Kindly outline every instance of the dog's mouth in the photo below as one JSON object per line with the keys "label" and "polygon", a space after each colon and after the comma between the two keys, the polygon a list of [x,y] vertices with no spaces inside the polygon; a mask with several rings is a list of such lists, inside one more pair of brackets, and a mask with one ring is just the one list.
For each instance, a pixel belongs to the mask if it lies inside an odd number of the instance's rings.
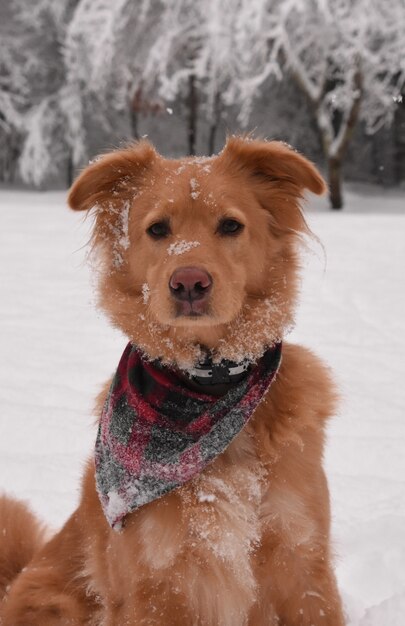
{"label": "dog's mouth", "polygon": [[193,319],[200,318],[204,316],[209,316],[209,311],[207,303],[202,301],[196,300],[187,300],[189,301],[176,302],[175,319],[184,318],[189,318]]}

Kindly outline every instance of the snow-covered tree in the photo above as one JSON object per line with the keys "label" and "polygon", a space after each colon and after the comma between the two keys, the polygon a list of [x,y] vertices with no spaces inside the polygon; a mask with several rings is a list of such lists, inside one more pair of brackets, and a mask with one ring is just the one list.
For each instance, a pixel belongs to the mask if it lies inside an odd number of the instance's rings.
{"label": "snow-covered tree", "polygon": [[14,177],[21,141],[21,131],[23,117],[22,113],[27,104],[27,98],[29,87],[24,71],[24,55],[20,48],[17,33],[10,15],[10,24],[8,28],[0,27],[0,173],[1,180],[11,181]]}
{"label": "snow-covered tree", "polygon": [[235,77],[240,78],[240,63],[235,63],[233,52],[234,22],[239,19],[238,12],[240,0],[208,0],[202,3],[191,0],[162,0],[154,3],[149,0],[119,0],[113,4],[105,0],[81,0],[69,28],[67,46],[72,56],[68,64],[76,81],[79,76],[87,94],[97,94],[101,111],[106,100],[117,112],[133,109],[134,101],[137,108],[144,108],[143,103],[160,102],[163,110],[165,104],[180,103],[186,110],[189,153],[194,153],[196,149],[197,119],[202,111],[210,121],[210,143],[212,147],[220,110],[231,103],[227,89]]}
{"label": "snow-covered tree", "polygon": [[65,110],[62,105],[66,95],[64,61],[62,53],[62,45],[65,35],[66,24],[77,0],[59,0],[58,4],[50,0],[37,0],[32,6],[21,0],[15,0],[16,20],[18,30],[21,61],[19,65],[27,85],[25,103],[19,126],[23,137],[18,163],[20,176],[24,182],[39,187],[54,174],[58,174],[67,161],[68,147],[65,130],[67,126]]}
{"label": "snow-covered tree", "polygon": [[395,109],[395,99],[404,84],[405,70],[405,0],[254,0],[211,0],[201,3],[190,0],[162,0],[158,26],[142,70],[142,83],[147,93],[157,94],[166,101],[174,101],[187,93],[189,106],[189,150],[194,151],[196,107],[202,102],[214,130],[216,113],[221,107],[237,106],[240,122],[247,127],[255,98],[260,98],[270,77],[286,80],[293,79],[310,106],[328,168],[332,207],[342,207],[341,168],[350,138],[358,120],[362,121],[370,134],[391,120]]}
{"label": "snow-covered tree", "polygon": [[140,67],[144,60],[148,42],[153,35],[151,0],[81,0],[78,5],[68,26],[64,48],[67,73],[66,94],[74,103],[74,108],[69,104],[66,108],[69,120],[70,140],[74,149],[74,159],[75,165],[82,163],[87,158],[86,125],[86,117],[91,116],[92,121],[107,132],[111,131],[117,115],[125,115],[131,118],[134,100],[140,88],[141,76]]}
{"label": "snow-covered tree", "polygon": [[284,121],[279,130],[302,124],[304,113],[294,119],[294,101],[285,106],[273,105],[271,87],[275,81],[289,81],[297,86],[277,93],[294,93],[297,87],[306,100],[312,116],[310,126],[317,129],[329,171],[332,205],[341,207],[340,172],[350,138],[358,120],[371,133],[390,121],[404,84],[405,0],[237,0],[57,0],[36,0],[34,4],[21,0],[10,0],[19,17],[17,31],[4,47],[4,37],[0,36],[0,133],[18,146],[19,171],[25,181],[40,186],[50,173],[68,167],[70,174],[104,146],[117,143],[132,132],[136,137],[138,112],[176,108],[186,112],[189,153],[196,152],[197,120],[204,116],[209,125],[209,152],[213,150],[220,117],[225,110],[239,111],[239,124],[246,127],[255,123],[252,114],[255,99],[268,102],[269,120],[282,113]]}
{"label": "snow-covered tree", "polygon": [[392,120],[396,100],[405,82],[405,0],[282,0],[240,0],[246,12],[251,11],[256,17],[257,28],[246,29],[242,21],[235,36],[235,56],[241,58],[251,49],[256,51],[250,73],[232,85],[233,99],[241,102],[241,118],[247,122],[252,102],[261,86],[270,74],[283,73],[283,77],[292,78],[307,99],[314,116],[328,168],[332,208],[341,208],[343,203],[341,191],[341,167],[352,132],[359,120],[363,121],[368,132],[373,132]]}
{"label": "snow-covered tree", "polygon": [[243,20],[247,29],[251,15],[241,15],[239,11],[241,7],[241,0],[207,0],[203,3],[192,0],[163,0],[159,28],[142,70],[142,80],[147,93],[156,93],[167,102],[174,102],[182,98],[186,103],[188,111],[188,145],[190,154],[195,153],[196,129],[198,109],[202,109],[209,124],[209,152],[213,152],[215,135],[221,110],[233,103],[231,87],[234,81],[249,73],[248,69],[250,50],[244,50],[244,58],[236,59],[234,54],[235,34],[239,32],[237,24],[239,20]]}
{"label": "snow-covered tree", "polygon": [[[355,0],[330,0],[316,3],[304,18],[297,12],[290,17],[293,24],[290,35],[288,20],[284,22],[283,34],[285,62],[295,80],[308,99],[314,112],[328,166],[331,202],[333,208],[341,208],[343,203],[340,185],[342,162],[355,125],[359,119],[365,123],[367,131],[373,133],[385,123],[390,123],[394,114],[396,98],[405,83],[405,64],[403,52],[405,48],[405,0]],[[324,35],[319,43],[319,33],[314,26],[315,18]]]}
{"label": "snow-covered tree", "polygon": [[193,0],[162,0],[162,7],[159,18],[159,27],[147,55],[146,62],[142,70],[142,86],[147,97],[156,95],[168,103],[182,100],[187,109],[187,122],[188,150],[190,154],[195,154],[196,147],[197,123],[199,100],[199,76],[196,69],[197,60],[201,45],[202,34],[206,26],[211,0],[206,3],[200,3]]}

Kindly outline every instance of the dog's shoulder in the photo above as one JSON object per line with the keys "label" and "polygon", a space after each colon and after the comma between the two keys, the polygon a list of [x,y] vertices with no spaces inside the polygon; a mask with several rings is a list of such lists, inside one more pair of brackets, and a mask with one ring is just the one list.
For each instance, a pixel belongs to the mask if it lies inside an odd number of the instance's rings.
{"label": "dog's shoulder", "polygon": [[277,401],[291,413],[306,413],[321,419],[325,419],[335,412],[337,407],[338,397],[336,386],[331,369],[309,348],[295,344],[285,343],[283,347],[283,357],[275,387],[275,394]]}
{"label": "dog's shoulder", "polygon": [[269,453],[274,454],[279,445],[294,441],[300,445],[308,437],[315,437],[321,443],[323,439],[323,429],[326,419],[336,411],[338,397],[330,369],[310,349],[300,346],[287,343],[283,345],[283,353],[282,362],[276,379],[256,412],[253,426],[260,441],[265,442]]}

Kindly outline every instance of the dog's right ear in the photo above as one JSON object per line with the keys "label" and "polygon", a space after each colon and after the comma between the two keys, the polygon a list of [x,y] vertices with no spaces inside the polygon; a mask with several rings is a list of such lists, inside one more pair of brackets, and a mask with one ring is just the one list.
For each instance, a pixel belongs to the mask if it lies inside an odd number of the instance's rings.
{"label": "dog's right ear", "polygon": [[103,155],[86,167],[78,177],[72,186],[68,198],[68,205],[75,210],[88,210],[94,207],[103,207],[106,202],[114,204],[114,198],[124,199],[127,195],[133,197],[137,191],[146,171],[158,156],[150,143],[145,140],[131,145],[125,149]]}

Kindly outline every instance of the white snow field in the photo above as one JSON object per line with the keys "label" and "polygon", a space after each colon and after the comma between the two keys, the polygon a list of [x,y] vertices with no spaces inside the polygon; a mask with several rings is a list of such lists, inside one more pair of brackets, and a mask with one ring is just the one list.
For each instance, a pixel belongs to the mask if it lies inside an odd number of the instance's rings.
{"label": "white snow field", "polygon": [[[333,367],[342,393],[341,411],[330,423],[326,459],[333,509],[333,532],[338,580],[351,626],[405,626],[405,193],[355,187],[346,193],[347,207],[343,212],[327,212],[325,200],[314,202],[316,208],[308,214],[309,223],[325,246],[327,261],[320,249],[306,259],[302,301],[292,339],[310,346]],[[87,240],[91,222],[65,209],[65,194],[0,191],[0,198],[0,489],[27,500],[38,514],[57,529],[77,505],[82,464],[92,450],[95,434],[91,406],[100,385],[115,369],[126,340],[96,312],[83,245]]]}

